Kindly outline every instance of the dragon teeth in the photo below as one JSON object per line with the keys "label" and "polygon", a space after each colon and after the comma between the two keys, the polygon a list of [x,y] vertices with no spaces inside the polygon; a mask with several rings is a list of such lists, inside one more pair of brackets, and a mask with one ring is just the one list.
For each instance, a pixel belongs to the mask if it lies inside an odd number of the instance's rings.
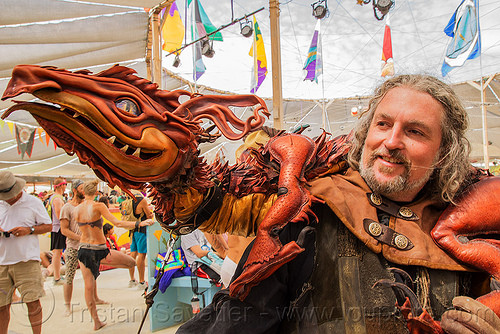
{"label": "dragon teeth", "polygon": [[137,157],[141,157],[140,156],[141,149],[139,148],[138,147],[132,155]]}
{"label": "dragon teeth", "polygon": [[107,141],[111,143],[112,144],[113,144],[116,138],[116,136],[112,136],[108,138]]}
{"label": "dragon teeth", "polygon": [[128,150],[129,146],[127,145],[124,146],[119,150],[123,150],[121,151],[126,152]]}

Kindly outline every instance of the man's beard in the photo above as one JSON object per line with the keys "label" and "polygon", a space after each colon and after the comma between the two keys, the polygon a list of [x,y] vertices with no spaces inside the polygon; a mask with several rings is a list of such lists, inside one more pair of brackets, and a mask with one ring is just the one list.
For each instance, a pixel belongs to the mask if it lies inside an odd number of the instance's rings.
{"label": "man's beard", "polygon": [[[410,182],[409,180],[411,176],[412,164],[399,150],[390,150],[380,149],[373,152],[365,166],[364,161],[365,149],[363,148],[361,156],[359,170],[360,174],[373,192],[386,196],[391,194],[400,193],[422,188],[429,180],[435,168],[429,168],[421,179]],[[374,170],[374,163],[378,155],[390,156],[390,158],[399,161],[404,168],[404,172],[389,181],[381,182],[376,178]],[[380,173],[391,172],[392,168],[383,166],[379,168]],[[436,155],[433,165],[436,163],[439,155]]]}
{"label": "man's beard", "polygon": [[82,193],[77,192],[76,197],[77,195],[77,198],[82,200],[85,199],[85,195]]}

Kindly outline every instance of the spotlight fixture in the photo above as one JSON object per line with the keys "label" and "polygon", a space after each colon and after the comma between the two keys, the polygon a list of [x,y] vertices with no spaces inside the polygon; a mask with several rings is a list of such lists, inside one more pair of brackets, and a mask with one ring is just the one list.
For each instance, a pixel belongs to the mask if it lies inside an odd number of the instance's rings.
{"label": "spotlight fixture", "polygon": [[322,19],[323,18],[327,15],[328,11],[326,0],[320,0],[310,5],[313,7],[313,16],[318,19]]}
{"label": "spotlight fixture", "polygon": [[247,19],[244,21],[240,21],[240,30],[241,34],[245,37],[249,37],[252,36],[253,30],[252,23]]}
{"label": "spotlight fixture", "polygon": [[179,56],[180,55],[176,55],[173,63],[173,66],[176,67],[176,68],[180,66],[181,62]]}
{"label": "spotlight fixture", "polygon": [[373,0],[373,4],[374,14],[377,20],[383,20],[385,16],[389,11],[390,9],[394,4],[394,0]]}
{"label": "spotlight fixture", "polygon": [[205,57],[211,58],[214,56],[215,52],[213,48],[213,40],[212,42],[207,39],[206,39],[201,42],[201,51],[202,55],[207,56]]}

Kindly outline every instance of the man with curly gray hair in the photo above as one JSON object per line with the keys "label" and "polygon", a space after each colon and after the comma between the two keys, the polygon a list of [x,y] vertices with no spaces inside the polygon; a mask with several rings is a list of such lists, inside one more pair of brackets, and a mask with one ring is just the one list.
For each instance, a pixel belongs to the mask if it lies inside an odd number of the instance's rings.
{"label": "man with curly gray hair", "polygon": [[[465,136],[468,124],[467,113],[455,92],[447,85],[434,77],[423,75],[400,75],[386,81],[378,88],[354,130],[347,159],[339,163],[340,172],[317,178],[307,183],[307,190],[323,202],[312,207],[317,223],[289,223],[278,233],[282,245],[294,240],[305,250],[296,257],[282,266],[252,289],[244,300],[233,298],[223,290],[214,297],[214,302],[179,329],[178,333],[447,333],[478,333],[499,334],[500,320],[494,311],[475,299],[490,295],[488,285],[494,290],[500,289],[500,283],[487,273],[473,270],[435,242],[430,233],[447,207],[460,202],[464,189],[487,176],[488,172],[473,168],[468,159],[470,146]],[[241,274],[250,250],[251,244],[242,257],[232,280]]]}

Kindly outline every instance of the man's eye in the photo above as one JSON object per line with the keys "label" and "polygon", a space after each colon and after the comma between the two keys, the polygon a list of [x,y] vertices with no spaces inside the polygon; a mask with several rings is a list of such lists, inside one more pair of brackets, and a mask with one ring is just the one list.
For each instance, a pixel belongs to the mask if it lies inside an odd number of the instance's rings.
{"label": "man's eye", "polygon": [[120,99],[115,102],[116,107],[122,111],[133,115],[138,116],[142,113],[140,109],[135,102],[129,99]]}
{"label": "man's eye", "polygon": [[409,132],[413,134],[418,136],[422,136],[424,135],[421,131],[417,130],[410,130]]}

